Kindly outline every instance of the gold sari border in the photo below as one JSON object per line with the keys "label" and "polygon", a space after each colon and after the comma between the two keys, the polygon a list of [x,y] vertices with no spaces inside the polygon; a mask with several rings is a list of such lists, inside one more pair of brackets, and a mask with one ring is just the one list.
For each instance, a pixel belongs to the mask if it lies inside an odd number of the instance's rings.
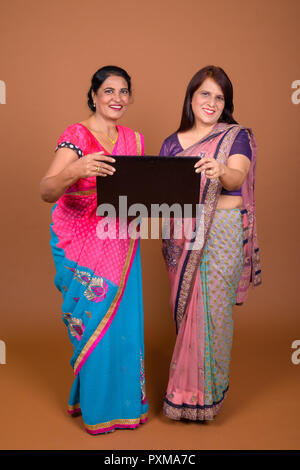
{"label": "gold sari border", "polygon": [[74,405],[68,405],[67,410],[68,414],[70,414],[72,416],[76,415],[77,416],[81,414],[81,412],[80,403],[78,403]]}
{"label": "gold sari border", "polygon": [[137,150],[137,155],[140,156],[141,156],[142,147],[141,142],[141,137],[139,133],[135,131],[136,142]]}
{"label": "gold sari border", "polygon": [[109,432],[113,431],[116,429],[130,429],[138,427],[140,424],[144,424],[148,418],[148,414],[147,412],[143,414],[138,418],[128,419],[117,419],[106,422],[93,425],[89,425],[84,423],[85,428],[89,433],[94,434]]}
{"label": "gold sari border", "polygon": [[94,189],[84,191],[68,192],[64,194],[66,195],[88,195],[95,194],[97,190],[96,189],[95,187]]}
{"label": "gold sari border", "polygon": [[68,410],[72,410],[80,408],[80,403],[78,403],[74,405],[69,405],[68,403]]}

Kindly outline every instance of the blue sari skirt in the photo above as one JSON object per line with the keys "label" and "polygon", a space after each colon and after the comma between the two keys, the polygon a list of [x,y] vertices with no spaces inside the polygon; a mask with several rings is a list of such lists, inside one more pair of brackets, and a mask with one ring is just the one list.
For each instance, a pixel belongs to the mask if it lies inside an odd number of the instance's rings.
{"label": "blue sari skirt", "polygon": [[[113,315],[107,320],[119,291],[120,287],[108,279],[96,277],[92,270],[66,258],[64,250],[59,246],[59,239],[51,224],[51,246],[56,269],[55,285],[63,294],[62,314],[63,320],[68,329],[69,338],[73,348],[71,364],[76,374],[71,390],[68,406],[68,413],[74,416],[81,413],[86,431],[92,434],[106,433],[122,428],[135,428],[147,420],[148,405],[145,392],[142,286],[140,246],[136,240],[135,250],[130,261],[131,265],[122,295]],[[106,327],[96,341],[91,341],[105,322]],[[95,301],[94,294],[99,295],[99,289],[102,296],[102,301]]]}

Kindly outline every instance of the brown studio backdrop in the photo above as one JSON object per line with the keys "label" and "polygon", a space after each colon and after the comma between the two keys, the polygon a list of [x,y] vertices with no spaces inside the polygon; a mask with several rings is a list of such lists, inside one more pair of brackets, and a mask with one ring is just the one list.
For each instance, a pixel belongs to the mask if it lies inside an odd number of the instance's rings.
{"label": "brown studio backdrop", "polygon": [[[2,222],[1,238],[2,254],[0,338],[7,343],[7,365],[0,366],[1,400],[8,405],[0,411],[7,433],[0,440],[1,448],[67,448],[76,444],[65,436],[74,430],[83,447],[142,448],[253,447],[297,447],[299,431],[293,432],[299,414],[299,404],[292,402],[299,387],[299,369],[290,362],[291,342],[300,336],[297,306],[299,260],[296,241],[299,226],[296,201],[297,162],[300,106],[291,103],[291,83],[299,77],[298,57],[299,45],[298,26],[299,2],[291,0],[241,2],[237,0],[210,3],[199,1],[106,2],[73,0],[45,2],[30,0],[9,2],[1,7],[0,30],[1,67],[0,79],[5,81],[7,89],[6,104],[1,106]],[[166,387],[169,362],[175,337],[169,306],[169,285],[161,254],[161,242],[157,240],[142,241],[142,255],[147,379],[154,427],[149,424],[133,435],[119,432],[95,444],[85,436],[79,424],[67,420],[63,410],[72,378],[72,371],[68,363],[71,352],[60,315],[62,299],[54,286],[54,268],[49,245],[50,206],[39,199],[39,181],[50,163],[57,139],[66,126],[83,119],[88,115],[86,96],[92,74],[101,65],[115,64],[124,67],[133,78],[134,102],[121,123],[144,133],[147,154],[158,154],[163,139],[177,128],[186,87],[192,75],[204,65],[213,64],[223,67],[234,84],[235,119],[254,129],[258,145],[257,183],[256,187],[258,230],[263,266],[263,285],[249,295],[248,303],[234,312],[235,326],[232,368],[234,387],[230,401],[237,424],[241,413],[251,407],[253,389],[271,406],[258,417],[266,427],[264,440],[249,430],[242,437],[238,423],[226,441],[219,428],[232,413],[224,411],[217,424],[217,433],[210,427],[199,443],[194,427],[181,428],[160,416],[161,401]],[[285,423],[287,433],[274,430],[272,423],[279,417],[272,410],[279,407],[283,418],[286,400],[295,408]],[[283,403],[271,394],[279,377],[291,377]],[[57,419],[65,430],[63,438],[57,437]],[[22,403],[17,418],[12,414],[16,403]],[[23,432],[15,438],[15,421]],[[243,379],[244,386],[242,398],[238,395]],[[25,412],[25,401],[32,413]],[[47,422],[47,439],[44,432],[46,418]]]}

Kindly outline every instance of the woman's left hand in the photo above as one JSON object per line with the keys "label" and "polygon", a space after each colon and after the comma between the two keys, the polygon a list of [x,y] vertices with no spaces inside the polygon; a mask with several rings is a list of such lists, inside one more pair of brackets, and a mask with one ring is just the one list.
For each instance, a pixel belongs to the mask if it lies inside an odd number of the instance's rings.
{"label": "woman's left hand", "polygon": [[202,158],[194,165],[195,171],[197,173],[199,173],[203,171],[205,172],[205,176],[209,179],[216,178],[223,176],[225,173],[225,165],[215,160],[212,156],[206,156]]}

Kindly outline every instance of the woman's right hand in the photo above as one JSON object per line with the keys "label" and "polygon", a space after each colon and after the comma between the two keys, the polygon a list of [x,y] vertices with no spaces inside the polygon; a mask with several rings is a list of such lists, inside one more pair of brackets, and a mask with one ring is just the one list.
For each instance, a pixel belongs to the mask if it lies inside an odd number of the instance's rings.
{"label": "woman's right hand", "polygon": [[100,176],[105,177],[108,175],[113,175],[115,171],[115,168],[107,163],[106,162],[114,163],[115,159],[109,156],[104,155],[104,151],[88,154],[80,158],[73,163],[72,162],[73,170],[75,170],[77,178],[85,178],[95,176]]}

